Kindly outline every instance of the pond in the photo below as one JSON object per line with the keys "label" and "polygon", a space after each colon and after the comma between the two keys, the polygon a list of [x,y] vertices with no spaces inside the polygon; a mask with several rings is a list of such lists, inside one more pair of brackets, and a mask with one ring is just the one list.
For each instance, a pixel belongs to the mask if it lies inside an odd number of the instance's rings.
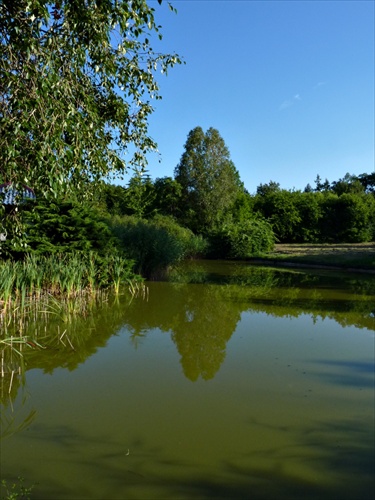
{"label": "pond", "polygon": [[375,277],[358,274],[259,267],[243,263],[201,261],[186,263],[169,275],[169,281],[147,282],[148,294],[131,299],[127,293],[98,304],[73,321],[51,314],[46,325],[44,316],[28,327],[39,331],[38,343],[46,348],[24,348],[22,359],[16,351],[2,356],[12,368],[1,375],[1,476],[9,480],[22,475],[27,486],[33,484],[32,499],[196,499],[217,498],[240,499],[316,499],[365,500],[374,498],[374,375]]}

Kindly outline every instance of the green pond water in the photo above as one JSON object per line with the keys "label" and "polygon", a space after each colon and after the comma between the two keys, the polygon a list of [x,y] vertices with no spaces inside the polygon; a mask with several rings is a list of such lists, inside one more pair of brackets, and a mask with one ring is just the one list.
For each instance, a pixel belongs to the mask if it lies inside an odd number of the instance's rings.
{"label": "green pond water", "polygon": [[38,333],[38,342],[46,348],[23,348],[23,357],[5,347],[2,354],[4,370],[1,379],[1,477],[9,481],[21,475],[27,487],[33,483],[32,498],[53,500],[70,499],[273,499],[365,500],[374,498],[374,376],[375,276],[317,271],[281,270],[227,262],[190,262],[173,271],[168,282],[147,282],[148,294],[131,299],[128,293],[99,302],[74,320],[54,314],[34,318],[27,328]]}

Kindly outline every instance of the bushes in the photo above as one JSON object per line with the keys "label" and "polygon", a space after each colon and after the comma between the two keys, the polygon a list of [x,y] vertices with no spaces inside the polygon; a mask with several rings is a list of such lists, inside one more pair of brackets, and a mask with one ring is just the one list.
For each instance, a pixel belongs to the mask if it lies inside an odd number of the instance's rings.
{"label": "bushes", "polygon": [[357,194],[345,193],[340,196],[333,194],[326,196],[322,205],[323,211],[323,216],[321,220],[321,240],[327,242],[339,242],[358,243],[371,241],[373,239],[375,222],[375,199],[372,195],[366,194]]}
{"label": "bushes", "polygon": [[227,258],[242,259],[260,254],[272,250],[275,242],[274,234],[271,225],[262,218],[254,218],[242,222],[227,224],[210,236],[210,247],[209,256],[216,258]]}
{"label": "bushes", "polygon": [[184,258],[193,256],[204,251],[205,247],[205,241],[200,237],[196,236],[189,230],[178,225],[171,217],[163,216],[157,216],[150,220],[140,219],[133,216],[124,216],[122,217],[114,217],[111,221],[111,225],[113,233],[119,240],[123,249],[128,257],[132,259],[136,262],[136,268],[137,272],[145,276],[149,277],[167,269],[172,264]]}
{"label": "bushes", "polygon": [[[22,226],[13,226],[10,215],[8,219],[7,240],[1,244],[1,253],[3,257],[9,257],[22,260],[24,253],[50,254],[75,251],[88,252],[93,251],[103,255],[110,253],[117,244],[107,224],[97,209],[71,201],[56,200],[50,203],[44,200],[29,205],[22,209]],[[23,234],[15,234],[15,230],[22,233]]]}
{"label": "bushes", "polygon": [[256,195],[254,209],[271,223],[278,241],[284,243],[315,243],[319,242],[336,243],[343,242],[354,243],[367,242],[374,239],[375,213],[375,197],[369,193],[360,193],[346,192],[340,195],[330,192],[307,192],[279,190]]}

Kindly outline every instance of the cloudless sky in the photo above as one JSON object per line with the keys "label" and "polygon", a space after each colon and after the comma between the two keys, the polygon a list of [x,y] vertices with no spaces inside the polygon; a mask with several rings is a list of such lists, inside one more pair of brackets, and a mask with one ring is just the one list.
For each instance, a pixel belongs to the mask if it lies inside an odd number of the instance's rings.
{"label": "cloudless sky", "polygon": [[155,11],[156,23],[162,25],[163,41],[152,45],[161,52],[177,52],[187,63],[171,69],[166,77],[158,77],[163,98],[155,103],[155,112],[150,120],[150,134],[158,144],[162,162],[153,154],[149,159],[149,173],[152,178],[171,176],[182,155],[188,132],[199,125],[206,131],[210,126],[218,129],[230,152],[233,161],[247,190],[253,194],[259,184],[275,181],[284,189],[303,189],[309,182],[313,187],[317,174],[331,182],[343,177],[347,172],[357,175],[374,171],[374,1],[285,0],[171,0],[178,14],[171,13],[165,0],[161,6],[154,0],[149,0]]}

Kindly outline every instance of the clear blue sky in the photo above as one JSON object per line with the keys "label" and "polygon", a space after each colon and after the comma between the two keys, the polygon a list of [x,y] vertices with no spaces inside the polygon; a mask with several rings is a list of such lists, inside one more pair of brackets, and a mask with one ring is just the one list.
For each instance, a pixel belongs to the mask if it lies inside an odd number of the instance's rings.
{"label": "clear blue sky", "polygon": [[187,135],[193,127],[200,126],[206,131],[210,126],[218,129],[231,153],[231,157],[248,191],[253,194],[259,184],[274,181],[286,189],[303,189],[308,182],[313,186],[317,174],[331,181],[338,180],[348,172],[355,175],[374,172],[374,1],[306,0],[283,1],[223,0],[172,0],[172,4],[178,11],[177,15],[170,12],[166,0],[160,6],[153,0],[157,24],[162,24],[163,42],[154,46],[164,52],[176,52],[185,59],[186,64],[172,69],[166,77],[160,77],[162,100],[155,103],[155,112],[150,121],[150,134],[157,142],[161,156],[161,164],[155,156],[149,157],[149,173],[152,178],[171,176],[182,155]]}

